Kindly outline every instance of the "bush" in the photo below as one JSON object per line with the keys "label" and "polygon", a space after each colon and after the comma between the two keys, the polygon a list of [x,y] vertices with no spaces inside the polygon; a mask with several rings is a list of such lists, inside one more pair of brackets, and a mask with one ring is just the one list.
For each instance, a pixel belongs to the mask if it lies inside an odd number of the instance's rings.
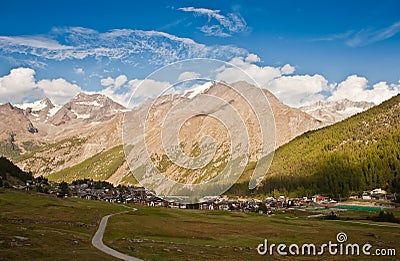
{"label": "bush", "polygon": [[400,223],[400,220],[395,218],[394,214],[391,212],[384,211],[380,211],[378,215],[377,216],[369,217],[367,218],[369,219],[378,222],[385,222]]}
{"label": "bush", "polygon": [[67,183],[64,181],[60,183],[59,186],[59,191],[61,195],[67,196],[71,193],[70,192],[69,188],[68,183]]}

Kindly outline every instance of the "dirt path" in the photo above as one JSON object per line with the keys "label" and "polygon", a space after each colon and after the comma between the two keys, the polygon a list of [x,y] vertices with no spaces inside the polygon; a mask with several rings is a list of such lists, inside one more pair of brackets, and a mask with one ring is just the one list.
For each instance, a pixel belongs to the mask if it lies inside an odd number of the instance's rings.
{"label": "dirt path", "polygon": [[[108,215],[103,217],[100,223],[99,227],[94,236],[92,239],[92,245],[101,251],[107,254],[123,260],[134,261],[140,261],[142,260],[122,253],[115,250],[109,247],[103,243],[103,237],[104,233],[109,217],[115,215],[129,212],[130,211],[126,211],[122,212]],[[134,212],[138,209],[133,209]]]}

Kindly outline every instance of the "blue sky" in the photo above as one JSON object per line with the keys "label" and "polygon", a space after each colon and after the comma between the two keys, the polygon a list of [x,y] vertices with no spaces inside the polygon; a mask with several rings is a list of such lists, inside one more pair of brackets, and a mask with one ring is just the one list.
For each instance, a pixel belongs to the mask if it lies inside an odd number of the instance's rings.
{"label": "blue sky", "polygon": [[[358,97],[357,92],[351,88],[350,84],[357,86],[358,91],[372,91],[379,82],[386,82],[388,94],[382,95],[382,99],[397,91],[400,77],[400,3],[395,1],[197,1],[83,1],[70,0],[57,2],[51,1],[10,1],[1,5],[0,12],[3,21],[0,25],[0,77],[10,75],[10,69],[29,68],[35,72],[23,71],[25,77],[34,76],[33,88],[43,89],[44,83],[38,84],[42,80],[48,80],[52,83],[40,94],[37,90],[32,93],[32,98],[43,96],[43,92],[49,94],[54,79],[64,79],[67,83],[60,90],[74,84],[82,90],[91,91],[101,91],[108,87],[101,85],[101,79],[116,78],[121,75],[128,77],[125,84],[134,79],[141,79],[154,70],[170,62],[188,58],[207,57],[230,61],[236,57],[243,57],[243,62],[248,54],[255,54],[258,59],[248,59],[249,64],[242,66],[246,69],[259,68],[262,74],[266,67],[281,68],[287,64],[293,67],[292,71],[275,75],[273,83],[269,77],[265,75],[266,82],[259,84],[274,92],[279,98],[290,105],[297,106],[321,99],[329,99],[341,88],[341,92],[351,94],[346,98]],[[317,75],[324,77],[319,84],[324,86],[318,88],[310,86],[310,97],[297,93],[295,89],[284,84],[308,86],[307,77]],[[0,80],[1,103],[7,99],[18,103],[29,98],[7,91],[10,85]],[[363,93],[360,97],[371,100],[376,92]],[[139,30],[146,33],[129,32],[125,30]],[[169,35],[149,33],[149,31],[162,32]],[[99,55],[99,47],[108,49]],[[190,38],[195,44],[180,39]],[[73,46],[74,54],[68,52]],[[337,99],[345,96],[337,94]]]}

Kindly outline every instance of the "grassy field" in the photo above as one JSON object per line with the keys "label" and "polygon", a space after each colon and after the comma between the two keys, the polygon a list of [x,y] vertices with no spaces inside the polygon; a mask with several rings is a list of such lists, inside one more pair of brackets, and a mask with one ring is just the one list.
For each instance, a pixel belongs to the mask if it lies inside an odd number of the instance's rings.
{"label": "grassy field", "polygon": [[[156,260],[282,260],[287,258],[277,256],[259,256],[255,249],[264,239],[268,239],[270,243],[281,243],[292,244],[313,243],[317,245],[331,241],[336,244],[336,236],[338,232],[345,232],[348,236],[348,243],[371,243],[376,248],[396,248],[398,253],[400,249],[400,224],[395,228],[339,221],[325,221],[305,218],[307,214],[298,212],[277,214],[269,217],[265,215],[212,211],[185,210],[139,207],[137,212],[111,217],[106,232],[105,243],[122,252],[145,259]],[[340,260],[344,257],[325,255],[323,260]],[[296,260],[310,260],[310,257],[297,257]],[[362,260],[377,260],[372,257],[368,258],[363,255]],[[381,225],[396,226],[396,224],[378,223]],[[346,256],[346,260],[356,260],[357,257],[350,258]],[[393,256],[382,260],[396,260]]]}
{"label": "grassy field", "polygon": [[[311,213],[304,213],[300,211],[281,213],[271,216],[230,212],[137,207],[138,211],[113,216],[109,219],[104,238],[106,244],[124,253],[147,260],[292,260],[294,257],[266,256],[259,256],[255,248],[266,239],[275,244],[283,243],[290,244],[313,243],[317,245],[330,241],[336,242],[336,233],[345,232],[348,236],[348,243],[370,243],[376,248],[396,248],[398,257],[379,258],[383,260],[398,260],[400,256],[400,225],[387,223],[369,223],[373,225],[336,221],[327,221],[305,218]],[[107,214],[120,212],[127,210],[123,206],[110,203],[69,198],[57,199],[46,195],[9,190],[0,190],[0,260],[116,260],[91,247],[91,239],[97,228],[99,219]],[[377,260],[372,257],[323,256],[323,260],[359,260]],[[361,213],[354,212],[343,214],[347,216],[372,215],[377,213],[365,212]],[[310,260],[311,257],[297,257],[296,260]],[[398,218],[400,211],[394,212]],[[385,225],[398,227],[388,227],[375,225]],[[321,260],[320,256],[313,260]]]}
{"label": "grassy field", "polygon": [[92,247],[91,243],[91,239],[97,228],[98,222],[104,215],[121,211],[126,209],[121,206],[114,204],[108,204],[104,202],[92,201],[68,198],[69,199],[57,199],[44,194],[22,192],[10,190],[5,191],[0,188],[0,260],[116,260]]}

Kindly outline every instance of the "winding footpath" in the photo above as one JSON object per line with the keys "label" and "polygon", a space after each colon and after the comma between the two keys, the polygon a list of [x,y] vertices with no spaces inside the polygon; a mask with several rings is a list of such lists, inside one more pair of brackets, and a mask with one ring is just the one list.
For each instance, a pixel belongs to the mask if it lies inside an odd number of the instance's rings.
{"label": "winding footpath", "polygon": [[[108,220],[111,216],[129,212],[130,211],[123,211],[125,212],[121,212],[104,216],[101,221],[98,229],[92,239],[92,245],[98,249],[99,250],[107,254],[112,256],[123,260],[134,261],[142,261],[141,259],[133,257],[117,251],[109,247],[103,243],[103,237]],[[132,209],[132,211],[136,211],[138,209]]]}

